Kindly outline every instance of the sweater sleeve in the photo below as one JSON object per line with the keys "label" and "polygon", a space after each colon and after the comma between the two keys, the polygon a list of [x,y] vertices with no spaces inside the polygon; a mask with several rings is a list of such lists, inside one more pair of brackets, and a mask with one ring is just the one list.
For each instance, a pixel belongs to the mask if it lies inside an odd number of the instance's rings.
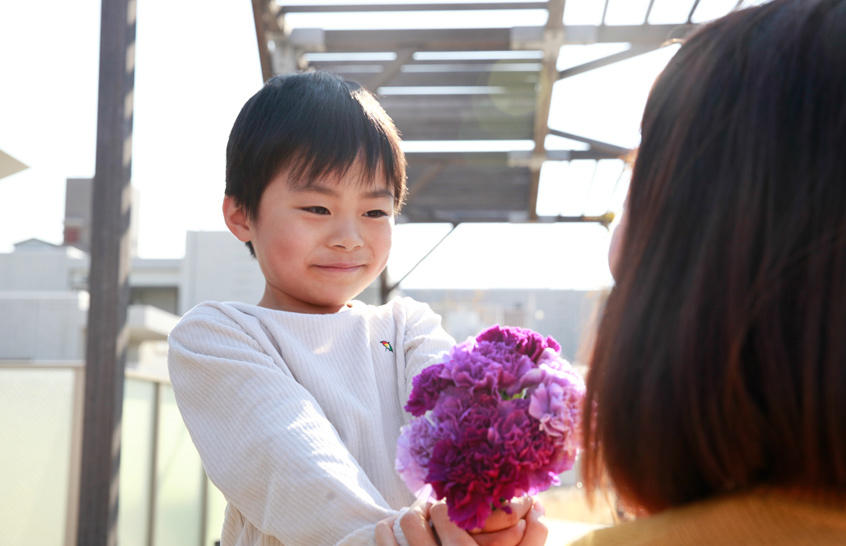
{"label": "sweater sleeve", "polygon": [[432,311],[429,305],[407,298],[402,298],[402,307],[405,313],[404,350],[405,354],[404,389],[400,393],[400,399],[404,405],[411,391],[413,378],[424,368],[439,361],[441,357],[455,345],[455,339],[445,331],[441,324],[441,316]]}
{"label": "sweater sleeve", "polygon": [[316,401],[294,378],[284,363],[275,361],[273,344],[264,336],[248,334],[250,330],[220,309],[209,306],[191,311],[170,334],[169,370],[178,406],[207,473],[228,500],[257,530],[286,544],[372,544],[374,523],[394,513],[346,447]]}

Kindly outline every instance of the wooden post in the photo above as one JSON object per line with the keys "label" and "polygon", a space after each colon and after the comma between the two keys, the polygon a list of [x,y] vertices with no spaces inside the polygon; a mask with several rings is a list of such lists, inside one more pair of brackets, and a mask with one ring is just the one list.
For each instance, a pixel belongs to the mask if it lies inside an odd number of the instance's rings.
{"label": "wooden post", "polygon": [[91,254],[89,277],[90,306],[88,316],[82,449],[76,546],[115,546],[117,541],[118,487],[124,373],[128,334],[126,324],[129,289],[128,283],[130,254],[129,236],[130,210],[131,139],[133,115],[134,62],[136,18],[135,0],[102,0],[96,158],[92,203]]}
{"label": "wooden post", "polygon": [[564,43],[563,14],[566,0],[548,0],[548,17],[544,33],[544,53],[539,79],[534,122],[534,148],[530,165],[530,181],[528,205],[528,218],[532,221],[538,220],[537,207],[540,173],[543,162],[546,158],[545,140],[548,133],[548,123],[553,86],[558,73],[556,66],[560,48]]}

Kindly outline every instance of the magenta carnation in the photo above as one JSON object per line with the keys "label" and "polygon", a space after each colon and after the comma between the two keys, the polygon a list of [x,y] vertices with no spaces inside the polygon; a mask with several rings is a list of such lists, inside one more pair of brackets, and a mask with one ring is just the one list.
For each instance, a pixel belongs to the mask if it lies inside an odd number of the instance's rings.
{"label": "magenta carnation", "polygon": [[409,488],[415,492],[428,482],[439,499],[446,498],[450,519],[466,530],[481,527],[494,508],[516,496],[536,493],[558,483],[558,474],[572,468],[578,447],[580,412],[585,387],[582,378],[558,353],[560,347],[555,340],[527,329],[495,326],[454,347],[443,362],[426,368],[413,379],[413,387],[406,408],[415,418],[403,428],[398,441],[396,467]]}

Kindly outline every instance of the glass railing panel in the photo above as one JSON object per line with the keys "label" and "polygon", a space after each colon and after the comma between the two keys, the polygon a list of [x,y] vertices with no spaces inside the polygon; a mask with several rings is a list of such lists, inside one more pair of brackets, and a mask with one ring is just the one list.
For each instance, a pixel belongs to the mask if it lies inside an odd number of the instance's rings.
{"label": "glass railing panel", "polygon": [[0,451],[0,482],[2,489],[0,496],[0,541],[4,546],[61,545],[65,540],[72,425],[74,382],[74,369],[0,369],[0,435],[3,439]]}
{"label": "glass railing panel", "polygon": [[121,546],[148,546],[148,525],[150,514],[150,489],[152,466],[152,456],[154,421],[155,383],[127,378],[124,391],[121,443],[121,454],[119,492],[118,541]]}
{"label": "glass railing panel", "polygon": [[202,508],[201,489],[203,474],[200,460],[178,411],[171,386],[161,385],[160,416],[158,436],[157,486],[155,508],[154,541],[155,546],[173,546],[198,545],[200,541]]}
{"label": "glass railing panel", "polygon": [[206,544],[209,545],[220,539],[221,531],[224,519],[226,503],[225,497],[209,479],[208,483],[207,494],[206,519]]}

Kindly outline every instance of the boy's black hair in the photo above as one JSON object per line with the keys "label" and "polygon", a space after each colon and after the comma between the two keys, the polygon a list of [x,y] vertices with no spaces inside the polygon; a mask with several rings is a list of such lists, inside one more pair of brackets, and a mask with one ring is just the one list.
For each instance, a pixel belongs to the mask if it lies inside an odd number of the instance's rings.
{"label": "boy's black hair", "polygon": [[[260,199],[269,182],[284,168],[291,169],[291,183],[303,186],[328,175],[343,175],[359,158],[362,162],[363,175],[362,183],[369,183],[380,167],[394,195],[395,212],[399,211],[406,195],[406,161],[400,146],[400,138],[394,123],[370,93],[358,84],[324,72],[308,72],[273,77],[244,104],[232,128],[226,149],[226,195],[232,197],[250,219],[257,216]],[[246,242],[251,254],[255,256],[251,243]]]}

